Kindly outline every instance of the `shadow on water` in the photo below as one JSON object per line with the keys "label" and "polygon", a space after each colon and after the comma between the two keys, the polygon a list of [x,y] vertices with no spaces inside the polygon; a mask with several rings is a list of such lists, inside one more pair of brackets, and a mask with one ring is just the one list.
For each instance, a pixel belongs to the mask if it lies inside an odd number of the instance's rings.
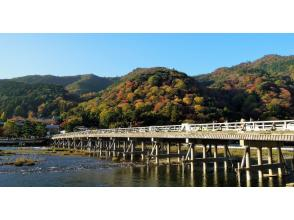
{"label": "shadow on water", "polygon": [[[126,187],[133,186],[140,187],[147,186],[151,187],[164,186],[177,187],[188,186],[203,187],[228,186],[232,187],[241,186],[285,186],[286,182],[294,182],[293,174],[285,177],[275,177],[258,179],[258,175],[254,176],[250,181],[246,181],[245,175],[238,176],[232,168],[224,170],[221,166],[216,169],[212,164],[203,166],[199,164],[191,169],[191,165],[164,165],[158,166],[127,163],[115,163],[108,160],[100,160],[93,157],[71,156],[43,155],[34,154],[32,155],[25,155],[39,161],[35,166],[26,167],[4,166],[0,166],[0,186],[66,186],[70,187],[79,186],[118,186]],[[8,157],[0,156],[0,162],[11,160],[15,159],[18,155]]]}

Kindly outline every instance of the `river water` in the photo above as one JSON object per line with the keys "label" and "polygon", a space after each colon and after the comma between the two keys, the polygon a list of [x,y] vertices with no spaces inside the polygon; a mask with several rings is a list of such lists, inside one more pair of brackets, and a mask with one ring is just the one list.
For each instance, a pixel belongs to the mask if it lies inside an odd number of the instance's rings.
{"label": "river water", "polygon": [[184,168],[180,165],[147,166],[139,163],[117,163],[107,160],[100,160],[94,157],[80,156],[63,156],[38,154],[38,148],[34,148],[36,154],[4,156],[0,156],[0,164],[8,161],[12,161],[19,157],[24,157],[39,161],[35,166],[25,166],[19,167],[8,165],[4,165],[0,166],[0,186],[17,186],[24,187],[33,186],[37,187],[42,186],[50,187],[54,186],[67,187],[98,187],[102,186],[115,187],[148,186],[152,187],[157,186],[168,186],[172,187],[185,186],[279,186],[285,186],[286,182],[294,182],[293,176],[288,176],[281,178],[276,177],[270,178],[264,178],[262,182],[254,177],[249,184],[243,176],[239,179],[234,171],[225,172],[220,168],[216,173],[212,167],[205,173],[200,168],[196,168],[192,173],[189,167]]}

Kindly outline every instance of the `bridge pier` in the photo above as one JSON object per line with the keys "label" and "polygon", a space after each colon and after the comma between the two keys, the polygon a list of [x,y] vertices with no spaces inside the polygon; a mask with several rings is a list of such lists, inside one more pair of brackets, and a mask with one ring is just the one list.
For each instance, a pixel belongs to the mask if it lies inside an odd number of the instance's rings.
{"label": "bridge pier", "polygon": [[135,149],[134,145],[133,140],[130,140],[130,144],[131,156],[131,162],[135,161],[134,160],[134,149]]}
{"label": "bridge pier", "polygon": [[[262,166],[262,147],[257,147],[257,157],[258,165],[261,166]],[[258,175],[259,179],[262,179],[263,177],[263,173],[262,169],[259,168],[258,171]]]}
{"label": "bridge pier", "polygon": [[141,156],[141,160],[144,161],[145,159],[145,142],[143,141],[141,141],[141,153],[142,151]]}
{"label": "bridge pier", "polygon": [[245,161],[246,165],[246,177],[247,181],[250,181],[251,179],[251,173],[250,169],[251,163],[250,151],[250,147],[248,146],[246,146],[245,149],[245,159],[246,163]]}
{"label": "bridge pier", "polygon": [[228,165],[228,160],[227,162],[228,156],[228,147],[226,143],[224,146],[224,160],[225,158],[224,163],[224,170],[227,171]]}
{"label": "bridge pier", "polygon": [[205,162],[206,156],[206,144],[204,144],[202,148],[202,152],[203,164],[203,171],[206,172],[207,168],[207,163]]}
{"label": "bridge pier", "polygon": [[177,144],[177,148],[178,160],[179,164],[181,161],[181,142],[178,142]]}
{"label": "bridge pier", "polygon": [[[272,155],[272,148],[271,147],[267,147],[268,155],[268,164],[271,165],[272,165],[272,158],[273,160]],[[273,171],[270,165],[270,169],[269,167],[268,172],[269,176],[272,176],[273,175]]]}
{"label": "bridge pier", "polygon": [[167,142],[166,146],[166,150],[167,152],[166,151],[167,155],[167,164],[170,164],[170,142]]}
{"label": "bridge pier", "polygon": [[191,151],[190,152],[191,156],[190,160],[191,158],[191,165],[190,163],[191,169],[192,174],[194,171],[194,167],[195,153],[195,147],[194,143],[189,143]]}
{"label": "bridge pier", "polygon": [[[278,163],[281,164],[283,163],[283,155],[281,150],[281,146],[279,146],[277,147],[278,153]],[[283,171],[282,167],[278,167],[278,176],[282,176],[283,175]]]}
{"label": "bridge pier", "polygon": [[157,142],[155,141],[154,140],[155,148],[155,161],[156,165],[159,165],[159,146]]}
{"label": "bridge pier", "polygon": [[214,167],[215,172],[218,168],[217,155],[218,157],[218,148],[216,143],[214,146],[214,159],[215,157],[214,166]]}

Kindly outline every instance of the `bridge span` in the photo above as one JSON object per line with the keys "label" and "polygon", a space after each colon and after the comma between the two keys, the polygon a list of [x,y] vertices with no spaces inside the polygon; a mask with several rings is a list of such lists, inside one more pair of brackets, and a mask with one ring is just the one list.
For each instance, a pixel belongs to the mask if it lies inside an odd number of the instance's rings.
{"label": "bridge span", "polygon": [[[252,173],[256,171],[261,179],[264,176],[282,175],[289,172],[289,167],[287,167],[281,148],[287,145],[294,146],[294,120],[283,120],[281,121],[262,121],[213,123],[199,124],[190,124],[159,126],[103,129],[91,130],[54,135],[51,142],[54,147],[69,148],[80,150],[86,150],[101,157],[115,157],[133,161],[138,158],[145,162],[150,162],[157,165],[164,162],[168,164],[173,163],[189,164],[192,170],[196,164],[202,164],[204,171],[211,162],[217,170],[221,162],[222,168],[226,169],[233,164],[237,172],[246,172],[247,180],[250,180]],[[243,152],[243,158],[234,165],[234,158],[230,151],[230,144],[239,144]],[[273,155],[273,149],[277,151],[277,158],[274,162]],[[256,158],[252,158],[252,150],[256,151]],[[221,148],[222,154],[217,150]],[[262,155],[266,150],[266,156]],[[199,153],[196,148],[201,149]]]}

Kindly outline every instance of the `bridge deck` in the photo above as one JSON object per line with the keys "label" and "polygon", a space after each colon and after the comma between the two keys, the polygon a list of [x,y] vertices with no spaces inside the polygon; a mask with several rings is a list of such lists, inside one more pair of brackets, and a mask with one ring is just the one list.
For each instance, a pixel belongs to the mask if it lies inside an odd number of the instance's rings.
{"label": "bridge deck", "polygon": [[244,132],[222,131],[208,132],[201,131],[203,132],[150,132],[142,133],[144,132],[132,133],[133,132],[127,133],[108,133],[90,132],[68,133],[63,135],[53,136],[52,139],[62,139],[83,138],[147,138],[170,139],[184,139],[182,138],[194,139],[225,140],[245,140],[268,141],[275,141],[294,142],[294,132]]}

